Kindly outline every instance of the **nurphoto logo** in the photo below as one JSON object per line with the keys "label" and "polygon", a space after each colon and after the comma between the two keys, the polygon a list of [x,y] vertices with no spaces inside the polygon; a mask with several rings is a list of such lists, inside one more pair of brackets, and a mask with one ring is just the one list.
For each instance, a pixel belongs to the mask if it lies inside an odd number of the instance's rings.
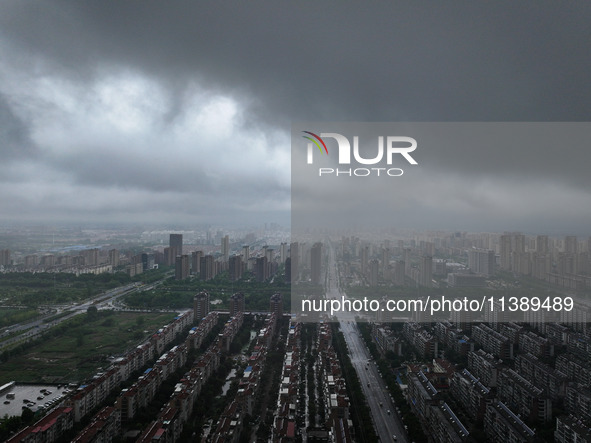
{"label": "nurphoto logo", "polygon": [[[364,149],[366,156],[368,150],[372,150],[373,157],[362,156],[358,136],[353,136],[353,149],[351,150],[351,144],[348,138],[342,134],[331,132],[316,134],[309,131],[301,131],[307,135],[301,136],[308,140],[307,147],[307,164],[314,164],[315,146],[323,154],[329,156],[329,151],[324,138],[335,139],[338,149],[338,165],[352,165],[351,152],[353,153],[354,164],[363,165],[375,165],[384,164],[388,166],[393,165],[393,157],[400,155],[411,165],[418,165],[417,161],[409,154],[417,149],[417,142],[414,138],[403,136],[378,136],[377,155],[372,147]],[[357,176],[361,177],[373,175],[377,176],[386,175],[395,177],[403,175],[404,171],[400,168],[377,167],[341,168],[319,167],[319,176]]]}

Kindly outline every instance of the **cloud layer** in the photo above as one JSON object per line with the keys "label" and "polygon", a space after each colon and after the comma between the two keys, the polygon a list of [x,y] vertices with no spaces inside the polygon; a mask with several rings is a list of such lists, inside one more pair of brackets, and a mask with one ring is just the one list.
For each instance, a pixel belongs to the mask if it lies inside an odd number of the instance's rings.
{"label": "cloud layer", "polygon": [[[293,121],[590,121],[591,114],[590,5],[586,2],[559,4],[552,2],[455,2],[451,5],[417,1],[408,5],[324,2],[320,4],[261,2],[234,3],[158,2],[38,2],[13,0],[0,4],[0,154],[3,160],[0,165],[0,221],[42,221],[161,223],[248,223],[270,221],[288,223],[290,206],[290,129]],[[455,188],[453,207],[466,213],[464,229],[509,229],[528,224],[534,210],[521,221],[480,215],[483,204],[504,198],[501,190],[490,194],[485,182],[502,173],[507,183],[522,183],[508,192],[508,200],[545,188],[563,212],[589,203],[588,155],[576,149],[561,157],[562,147],[524,148],[516,144],[489,149],[465,147],[470,152],[445,151],[422,162],[436,161],[442,176],[415,208],[416,217],[437,214],[440,220],[455,219],[446,195]],[[564,219],[564,229],[584,231],[586,222]]]}

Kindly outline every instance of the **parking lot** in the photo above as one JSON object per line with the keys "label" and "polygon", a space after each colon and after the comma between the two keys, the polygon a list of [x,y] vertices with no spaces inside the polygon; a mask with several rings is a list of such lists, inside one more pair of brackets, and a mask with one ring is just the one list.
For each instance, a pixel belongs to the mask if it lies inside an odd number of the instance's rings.
{"label": "parking lot", "polygon": [[[10,416],[21,415],[24,407],[28,407],[34,412],[43,407],[47,408],[51,408],[60,404],[61,402],[70,391],[67,385],[54,385],[38,384],[34,385],[26,384],[16,384],[11,387],[0,394],[0,418],[6,415]],[[13,393],[14,398],[11,398]]]}

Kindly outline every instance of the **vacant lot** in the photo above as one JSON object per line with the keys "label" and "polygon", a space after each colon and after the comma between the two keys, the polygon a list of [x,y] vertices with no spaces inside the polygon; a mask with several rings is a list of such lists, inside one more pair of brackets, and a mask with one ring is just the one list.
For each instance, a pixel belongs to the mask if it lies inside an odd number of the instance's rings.
{"label": "vacant lot", "polygon": [[176,313],[118,313],[102,311],[94,316],[83,314],[57,327],[40,343],[0,364],[0,385],[13,380],[20,382],[47,382],[56,383],[81,381],[95,374],[100,367],[105,368],[109,365],[108,357],[117,355],[134,346],[160,328],[174,319]]}

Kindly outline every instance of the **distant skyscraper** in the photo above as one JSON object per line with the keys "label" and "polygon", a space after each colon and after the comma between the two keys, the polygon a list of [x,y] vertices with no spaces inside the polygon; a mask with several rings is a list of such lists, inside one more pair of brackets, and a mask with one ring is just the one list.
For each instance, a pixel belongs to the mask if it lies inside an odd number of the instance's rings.
{"label": "distant skyscraper", "polygon": [[98,252],[98,248],[95,248],[91,249],[85,250],[80,253],[84,258],[84,264],[87,266],[94,266],[98,264],[99,264]]}
{"label": "distant skyscraper", "polygon": [[203,251],[193,251],[191,255],[191,272],[194,274],[198,274],[200,271],[200,260],[202,256],[203,258]]}
{"label": "distant skyscraper", "polygon": [[215,268],[214,257],[210,254],[200,258],[200,280],[207,281],[213,279],[215,275]]}
{"label": "distant skyscraper", "polygon": [[270,306],[269,311],[271,312],[275,312],[278,316],[282,316],[283,312],[283,308],[282,297],[280,293],[276,293],[270,297]]}
{"label": "distant skyscraper", "polygon": [[239,280],[242,276],[242,255],[235,255],[229,258],[229,276],[231,281]]}
{"label": "distant skyscraper", "polygon": [[11,264],[10,254],[10,250],[6,249],[2,249],[1,251],[0,249],[0,265],[6,266]]}
{"label": "distant skyscraper", "polygon": [[538,235],[536,238],[536,252],[539,254],[547,254],[549,251],[549,245],[548,236],[546,235]]}
{"label": "distant skyscraper", "polygon": [[514,234],[513,239],[514,244],[513,245],[513,251],[516,252],[521,253],[525,252],[525,235],[521,234]]}
{"label": "distant skyscraper", "polygon": [[189,277],[190,273],[189,256],[187,255],[181,255],[176,257],[175,264],[175,280],[183,280]]}
{"label": "distant skyscraper", "polygon": [[388,279],[388,270],[390,258],[390,249],[388,248],[384,248],[381,250],[382,254],[381,272],[384,279],[384,280]]}
{"label": "distant skyscraper", "polygon": [[166,266],[171,266],[175,264],[176,256],[177,256],[175,247],[165,247],[163,253],[164,251],[164,262]]}
{"label": "distant skyscraper", "polygon": [[410,275],[411,263],[411,258],[410,260],[411,254],[411,249],[406,247],[403,251],[403,261],[405,265],[405,275]]}
{"label": "distant skyscraper", "polygon": [[575,236],[566,236],[564,240],[564,252],[574,254],[578,252],[577,237]]}
{"label": "distant skyscraper", "polygon": [[512,250],[511,243],[511,237],[508,233],[500,236],[500,267],[504,270],[511,270],[511,254]]}
{"label": "distant skyscraper", "polygon": [[368,270],[369,258],[369,246],[366,245],[361,248],[361,255],[360,259],[361,269],[361,273],[365,276]]}
{"label": "distant skyscraper", "polygon": [[274,262],[274,250],[270,248],[265,247],[265,255],[267,258],[268,263],[270,263]]}
{"label": "distant skyscraper", "polygon": [[538,279],[546,280],[551,270],[552,261],[549,253],[535,253],[532,257],[532,276]]}
{"label": "distant skyscraper", "polygon": [[299,242],[294,242],[290,244],[291,279],[293,282],[298,281],[299,271]]}
{"label": "distant skyscraper", "polygon": [[267,258],[266,256],[256,258],[255,271],[255,276],[258,282],[262,282],[266,281],[269,277],[269,270]]}
{"label": "distant skyscraper", "polygon": [[25,266],[28,267],[34,267],[38,265],[38,256],[36,255],[27,255],[29,256],[25,256]]}
{"label": "distant skyscraper", "polygon": [[318,242],[312,246],[311,251],[311,280],[312,284],[321,284],[321,275],[322,253],[322,244]]}
{"label": "distant skyscraper", "polygon": [[250,249],[249,245],[243,245],[242,248],[242,258],[245,263],[247,263],[250,257]]}
{"label": "distant skyscraper", "polygon": [[493,275],[495,271],[495,256],[494,251],[490,250],[477,249],[473,249],[468,251],[468,265],[472,272],[477,273],[483,274],[487,276]]}
{"label": "distant skyscraper", "polygon": [[422,246],[423,255],[428,256],[433,256],[434,252],[434,244],[431,242],[424,242],[423,241]]}
{"label": "distant skyscraper", "polygon": [[116,249],[113,249],[109,250],[109,264],[111,264],[114,268],[118,266],[119,266],[120,256],[119,251]]}
{"label": "distant skyscraper", "polygon": [[376,259],[372,259],[369,263],[369,285],[373,287],[377,286],[378,282],[379,266],[379,261]]}
{"label": "distant skyscraper", "polygon": [[283,264],[284,264],[287,258],[287,243],[283,242],[282,242],[280,246],[280,263]]}
{"label": "distant skyscraper", "polygon": [[419,284],[426,287],[432,287],[432,256],[421,256],[421,266],[420,271]]}
{"label": "distant skyscraper", "polygon": [[403,286],[405,282],[405,262],[401,260],[399,260],[395,262],[394,267],[394,272],[393,281],[396,285],[400,285]]}
{"label": "distant skyscraper", "polygon": [[234,294],[230,297],[230,316],[234,316],[239,312],[244,312],[245,310],[245,297],[243,293],[239,292]]}
{"label": "distant skyscraper", "polygon": [[222,252],[224,262],[228,262],[229,259],[230,247],[229,237],[230,236],[226,235],[221,238],[221,254]]}
{"label": "distant skyscraper", "polygon": [[291,283],[292,277],[291,273],[292,271],[291,261],[291,257],[288,257],[285,262],[285,282],[287,283]]}
{"label": "distant skyscraper", "polygon": [[50,267],[54,266],[55,262],[55,256],[51,254],[49,254],[41,257],[41,262],[40,264],[45,267]]}
{"label": "distant skyscraper", "polygon": [[181,234],[170,234],[169,239],[169,247],[174,248],[175,248],[175,251],[173,256],[175,259],[177,255],[182,255],[183,253],[183,235]]}
{"label": "distant skyscraper", "polygon": [[200,320],[206,316],[210,311],[210,295],[206,292],[202,292],[194,295],[194,317],[196,320]]}

